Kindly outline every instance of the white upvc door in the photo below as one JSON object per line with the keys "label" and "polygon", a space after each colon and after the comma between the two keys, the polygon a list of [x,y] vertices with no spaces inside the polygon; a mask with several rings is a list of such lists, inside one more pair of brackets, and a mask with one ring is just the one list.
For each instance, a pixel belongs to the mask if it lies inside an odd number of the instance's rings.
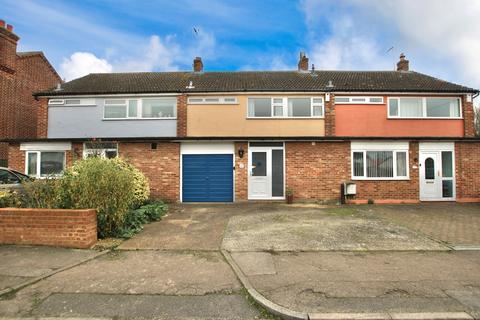
{"label": "white upvc door", "polygon": [[441,198],[441,179],[438,155],[438,152],[422,152],[420,156],[420,199],[424,201],[433,200],[437,200]]}
{"label": "white upvc door", "polygon": [[420,145],[419,160],[419,172],[420,194],[420,201],[450,201],[455,200],[455,188],[454,149],[453,144],[449,145],[441,144],[436,145],[432,143],[427,144],[425,143]]}
{"label": "white upvc door", "polygon": [[279,145],[277,144],[268,147],[268,143],[257,143],[266,146],[249,146],[248,157],[248,199],[255,200],[284,199],[284,150],[283,143]]}
{"label": "white upvc door", "polygon": [[272,174],[271,165],[271,154],[270,150],[255,149],[255,151],[251,150],[249,152],[249,199],[266,199],[271,198],[271,172]]}

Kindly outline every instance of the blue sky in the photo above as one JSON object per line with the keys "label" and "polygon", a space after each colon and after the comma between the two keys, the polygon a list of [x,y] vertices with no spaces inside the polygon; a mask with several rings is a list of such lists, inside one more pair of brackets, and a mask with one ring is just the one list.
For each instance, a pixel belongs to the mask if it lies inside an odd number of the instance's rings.
{"label": "blue sky", "polygon": [[14,26],[14,31],[21,37],[19,51],[42,50],[62,76],[68,80],[92,72],[191,70],[192,58],[199,55],[204,59],[205,70],[270,70],[295,69],[299,51],[305,51],[317,69],[392,70],[402,51],[410,61],[411,69],[480,89],[480,0],[425,0],[419,1],[349,0],[331,1],[321,0],[237,1],[201,0],[135,1],[94,0],[74,1],[42,0],[0,0],[1,18]]}

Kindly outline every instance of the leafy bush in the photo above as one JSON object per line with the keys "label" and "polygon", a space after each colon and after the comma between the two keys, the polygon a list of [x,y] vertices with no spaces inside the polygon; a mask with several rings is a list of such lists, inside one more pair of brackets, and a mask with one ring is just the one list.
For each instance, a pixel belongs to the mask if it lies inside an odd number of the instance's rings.
{"label": "leafy bush", "polygon": [[60,181],[53,179],[44,179],[42,180],[38,180],[27,182],[22,183],[23,190],[15,195],[18,205],[25,208],[63,208],[59,195]]}
{"label": "leafy bush", "polygon": [[154,202],[144,205],[139,208],[135,209],[129,211],[125,218],[124,226],[119,231],[117,235],[124,238],[130,238],[135,234],[143,229],[143,224],[151,222],[160,220],[163,215],[167,212],[168,206],[164,203],[160,201]]}
{"label": "leafy bush", "polygon": [[121,168],[126,169],[130,171],[133,177],[134,187],[134,206],[140,206],[146,202],[150,195],[150,189],[148,180],[144,174],[134,166],[120,158],[116,158],[111,161],[120,166]]}
{"label": "leafy bush", "polygon": [[6,190],[4,191],[0,191],[0,208],[13,207],[18,207],[20,204],[16,193],[12,191]]}
{"label": "leafy bush", "polygon": [[123,226],[126,214],[132,208],[136,201],[134,193],[135,189],[134,178],[131,170],[119,165],[117,160],[107,159],[93,157],[87,159],[75,162],[73,166],[65,170],[63,178],[59,180],[60,182],[59,195],[62,204],[65,208],[80,209],[93,208],[97,209],[98,227],[98,232],[100,237],[114,236],[119,229]]}

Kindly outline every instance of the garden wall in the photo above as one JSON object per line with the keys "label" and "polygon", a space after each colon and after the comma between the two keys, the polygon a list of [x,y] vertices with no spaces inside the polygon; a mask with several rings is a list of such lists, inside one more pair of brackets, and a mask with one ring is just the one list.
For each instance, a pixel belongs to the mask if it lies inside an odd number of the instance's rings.
{"label": "garden wall", "polygon": [[41,245],[75,248],[89,248],[95,244],[97,240],[97,218],[96,211],[92,209],[86,210],[44,209],[32,209],[2,208],[0,211],[0,244]]}

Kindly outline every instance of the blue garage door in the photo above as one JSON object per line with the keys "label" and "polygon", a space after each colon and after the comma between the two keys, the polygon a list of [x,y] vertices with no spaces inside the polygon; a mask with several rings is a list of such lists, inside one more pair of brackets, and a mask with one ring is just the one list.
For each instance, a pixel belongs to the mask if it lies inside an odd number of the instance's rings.
{"label": "blue garage door", "polygon": [[182,202],[233,202],[233,155],[213,154],[207,155],[183,155],[182,162]]}

